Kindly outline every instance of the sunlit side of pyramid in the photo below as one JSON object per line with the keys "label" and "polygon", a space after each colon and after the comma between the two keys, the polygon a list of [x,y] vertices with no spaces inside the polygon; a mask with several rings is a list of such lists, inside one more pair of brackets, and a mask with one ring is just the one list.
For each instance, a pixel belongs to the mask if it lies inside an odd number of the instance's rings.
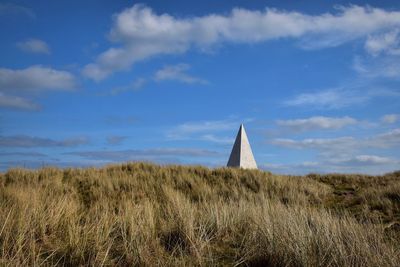
{"label": "sunlit side of pyramid", "polygon": [[238,167],[246,169],[257,169],[257,165],[252,152],[243,124],[241,124],[233,147],[230,156],[227,166],[230,167]]}

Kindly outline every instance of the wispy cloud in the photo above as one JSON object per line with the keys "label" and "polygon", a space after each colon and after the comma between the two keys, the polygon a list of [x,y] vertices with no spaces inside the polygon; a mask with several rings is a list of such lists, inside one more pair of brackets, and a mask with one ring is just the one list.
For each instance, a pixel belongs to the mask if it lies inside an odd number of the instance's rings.
{"label": "wispy cloud", "polygon": [[343,149],[351,149],[357,142],[356,138],[350,137],[340,137],[336,138],[310,138],[301,140],[297,140],[286,138],[278,138],[271,141],[272,144],[288,148],[303,149],[316,149],[325,150],[342,148]]}
{"label": "wispy cloud", "polygon": [[342,159],[336,160],[331,158],[330,162],[333,163],[341,165],[354,166],[361,166],[378,165],[382,165],[399,163],[399,161],[391,158],[373,155],[358,155],[353,157]]}
{"label": "wispy cloud", "polygon": [[400,31],[397,29],[391,31],[371,36],[368,37],[366,42],[365,44],[365,48],[367,52],[374,56],[376,56],[383,53],[383,54],[394,55],[400,55]]}
{"label": "wispy cloud", "polygon": [[201,149],[181,148],[158,148],[156,149],[134,150],[123,150],[111,151],[107,150],[103,151],[91,151],[71,152],[66,154],[79,156],[88,159],[106,160],[115,161],[144,160],[149,160],[162,157],[176,157],[180,156],[189,157],[206,157],[219,156],[219,152]]}
{"label": "wispy cloud", "polygon": [[346,126],[351,125],[357,124],[358,122],[357,120],[348,116],[342,117],[333,117],[316,116],[308,118],[303,119],[283,120],[277,120],[277,125],[281,127],[286,128],[292,131],[298,132],[325,129],[323,130],[331,129],[335,130],[340,129]]}
{"label": "wispy cloud", "polygon": [[200,17],[180,18],[167,14],[155,14],[151,8],[138,4],[115,15],[113,23],[109,36],[112,42],[121,44],[117,47],[112,47],[100,54],[94,63],[86,65],[83,71],[84,75],[95,80],[102,80],[114,72],[129,69],[135,63],[156,55],[184,53],[192,48],[199,48],[203,50],[221,43],[256,43],[285,38],[292,38],[300,40],[301,46],[307,48],[316,48],[339,45],[349,41],[361,38],[366,38],[372,34],[393,30],[400,25],[400,12],[394,11],[388,11],[378,8],[355,6],[341,7],[334,13],[326,13],[318,15],[313,15],[274,9],[267,9],[258,11],[236,8],[226,15],[212,14]]}
{"label": "wispy cloud", "polygon": [[311,106],[316,108],[320,108],[335,109],[366,102],[369,98],[364,94],[359,95],[347,90],[340,88],[335,89],[331,89],[323,90],[315,92],[307,93],[302,93],[288,100],[284,101],[284,105],[291,106]]}
{"label": "wispy cloud", "polygon": [[135,92],[139,90],[145,86],[147,82],[148,81],[144,78],[138,78],[128,85],[124,86],[115,87],[111,89],[111,91],[106,95],[118,95],[122,93],[131,92]]}
{"label": "wispy cloud", "polygon": [[121,136],[114,135],[110,136],[107,136],[106,140],[108,144],[112,145],[116,145],[120,144],[128,138],[127,136]]}
{"label": "wispy cloud", "polygon": [[304,174],[309,173],[316,169],[319,169],[321,164],[320,162],[308,161],[304,161],[306,162],[292,163],[267,163],[259,164],[259,168],[265,170],[271,171],[275,173],[294,174]]}
{"label": "wispy cloud", "polygon": [[47,155],[42,153],[36,152],[0,152],[0,156],[7,157],[14,156],[31,157],[36,157],[34,158],[41,157],[47,157]]}
{"label": "wispy cloud", "polygon": [[0,15],[8,15],[12,16],[19,15],[24,15],[33,19],[36,18],[36,15],[33,10],[27,7],[11,3],[0,3]]}
{"label": "wispy cloud", "polygon": [[186,72],[190,69],[190,65],[182,63],[179,63],[181,64],[164,66],[163,68],[159,70],[155,73],[154,78],[157,81],[164,81],[168,80],[173,81],[178,81],[183,83],[192,84],[198,83],[203,84],[207,84],[207,81],[203,79],[190,75]]}
{"label": "wispy cloud", "polygon": [[357,105],[364,104],[378,97],[400,97],[400,92],[395,90],[380,88],[370,88],[366,85],[360,84],[362,85],[351,85],[344,87],[323,90],[307,93],[302,93],[287,100],[283,101],[283,105],[297,107],[309,107],[319,109],[337,109]]}
{"label": "wispy cloud", "polygon": [[136,123],[140,120],[135,116],[131,115],[120,116],[122,115],[110,115],[104,118],[104,122],[109,125],[118,126],[131,125]]}
{"label": "wispy cloud", "polygon": [[370,57],[354,57],[353,68],[361,77],[372,79],[382,78],[399,79],[400,75],[400,61],[398,56],[393,56],[381,56],[376,58]]}
{"label": "wispy cloud", "polygon": [[25,148],[34,147],[71,147],[88,144],[90,140],[86,137],[80,137],[70,138],[62,140],[56,140],[48,138],[37,137],[24,135],[14,135],[12,136],[0,136],[0,147],[27,147]]}
{"label": "wispy cloud", "polygon": [[172,139],[182,139],[193,138],[193,135],[201,134],[203,136],[209,134],[228,130],[232,130],[239,127],[240,123],[234,120],[218,120],[214,121],[209,121],[189,122],[181,124],[168,131],[167,136]]}
{"label": "wispy cloud", "polygon": [[31,53],[42,54],[49,54],[51,53],[50,48],[46,42],[42,40],[32,38],[27,40],[19,42],[16,44],[18,48],[25,52]]}
{"label": "wispy cloud", "polygon": [[37,111],[41,109],[41,107],[37,104],[28,99],[16,96],[10,96],[6,95],[1,92],[0,93],[0,107],[13,109],[24,110]]}
{"label": "wispy cloud", "polygon": [[353,69],[362,77],[373,79],[382,78],[399,79],[400,75],[400,31],[398,26],[396,29],[374,35],[369,36],[365,44],[365,49],[371,56],[355,56],[353,64]]}
{"label": "wispy cloud", "polygon": [[383,174],[397,170],[400,160],[392,158],[373,155],[357,155],[353,156],[346,156],[342,158],[323,158],[318,161],[307,161],[296,163],[267,163],[258,165],[260,168],[278,173],[293,174],[322,173],[353,173],[376,174]]}
{"label": "wispy cloud", "polygon": [[330,151],[334,150],[347,151],[364,148],[391,148],[395,147],[400,146],[400,129],[398,128],[387,132],[364,138],[356,138],[348,136],[333,138],[311,138],[299,140],[278,138],[271,141],[272,144],[280,146],[289,148],[302,149],[315,149],[323,151]]}
{"label": "wispy cloud", "polygon": [[366,139],[366,146],[373,147],[387,148],[396,147],[400,145],[400,128],[396,128],[387,132],[377,135],[373,137],[369,138]]}
{"label": "wispy cloud", "polygon": [[31,168],[35,169],[36,168],[40,168],[48,166],[55,166],[63,168],[68,167],[68,168],[87,167],[99,166],[106,165],[110,161],[92,160],[88,160],[82,159],[74,161],[63,160],[61,161],[58,159],[44,158],[42,159],[24,159],[18,160],[0,161],[0,170],[6,170],[15,167]]}
{"label": "wispy cloud", "polygon": [[221,137],[211,134],[205,134],[207,135],[203,135],[199,138],[202,140],[211,142],[215,143],[224,144],[233,144],[234,142],[234,138],[225,137]]}
{"label": "wispy cloud", "polygon": [[400,121],[400,114],[387,114],[383,116],[382,115],[381,120],[382,122],[388,124],[392,124],[398,122],[396,121]]}

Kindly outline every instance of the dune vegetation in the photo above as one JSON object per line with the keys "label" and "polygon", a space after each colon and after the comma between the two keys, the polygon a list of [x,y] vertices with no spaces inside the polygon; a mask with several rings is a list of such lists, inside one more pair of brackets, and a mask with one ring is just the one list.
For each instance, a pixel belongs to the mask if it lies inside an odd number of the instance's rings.
{"label": "dune vegetation", "polygon": [[343,174],[295,176],[275,175],[265,171],[223,168],[213,169],[197,166],[161,166],[148,163],[128,163],[101,168],[71,169],[43,168],[38,170],[12,169],[0,175],[0,266],[222,266],[400,266],[400,171],[381,176],[347,175]]}

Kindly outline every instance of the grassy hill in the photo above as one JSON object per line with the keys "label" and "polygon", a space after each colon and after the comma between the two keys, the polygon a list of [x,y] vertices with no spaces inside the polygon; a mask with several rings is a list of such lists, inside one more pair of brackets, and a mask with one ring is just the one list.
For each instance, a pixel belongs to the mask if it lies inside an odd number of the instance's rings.
{"label": "grassy hill", "polygon": [[382,176],[346,175],[335,174],[329,175],[288,176],[274,175],[268,172],[221,168],[211,169],[202,167],[162,166],[145,163],[130,163],[95,169],[67,169],[45,168],[38,170],[13,169],[0,175],[0,266],[11,265],[32,266],[36,265],[97,266],[284,266],[400,266],[400,171]]}

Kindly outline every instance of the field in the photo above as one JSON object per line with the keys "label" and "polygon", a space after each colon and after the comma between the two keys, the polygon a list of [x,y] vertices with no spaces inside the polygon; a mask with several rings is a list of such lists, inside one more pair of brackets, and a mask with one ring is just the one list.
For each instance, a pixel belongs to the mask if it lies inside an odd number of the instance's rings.
{"label": "field", "polygon": [[75,169],[45,168],[38,170],[13,169],[0,175],[0,266],[183,266],[400,266],[400,172],[377,176],[333,174],[329,175],[285,176],[262,171],[221,168],[213,169],[197,166],[160,166],[147,163],[129,163],[101,168]]}

